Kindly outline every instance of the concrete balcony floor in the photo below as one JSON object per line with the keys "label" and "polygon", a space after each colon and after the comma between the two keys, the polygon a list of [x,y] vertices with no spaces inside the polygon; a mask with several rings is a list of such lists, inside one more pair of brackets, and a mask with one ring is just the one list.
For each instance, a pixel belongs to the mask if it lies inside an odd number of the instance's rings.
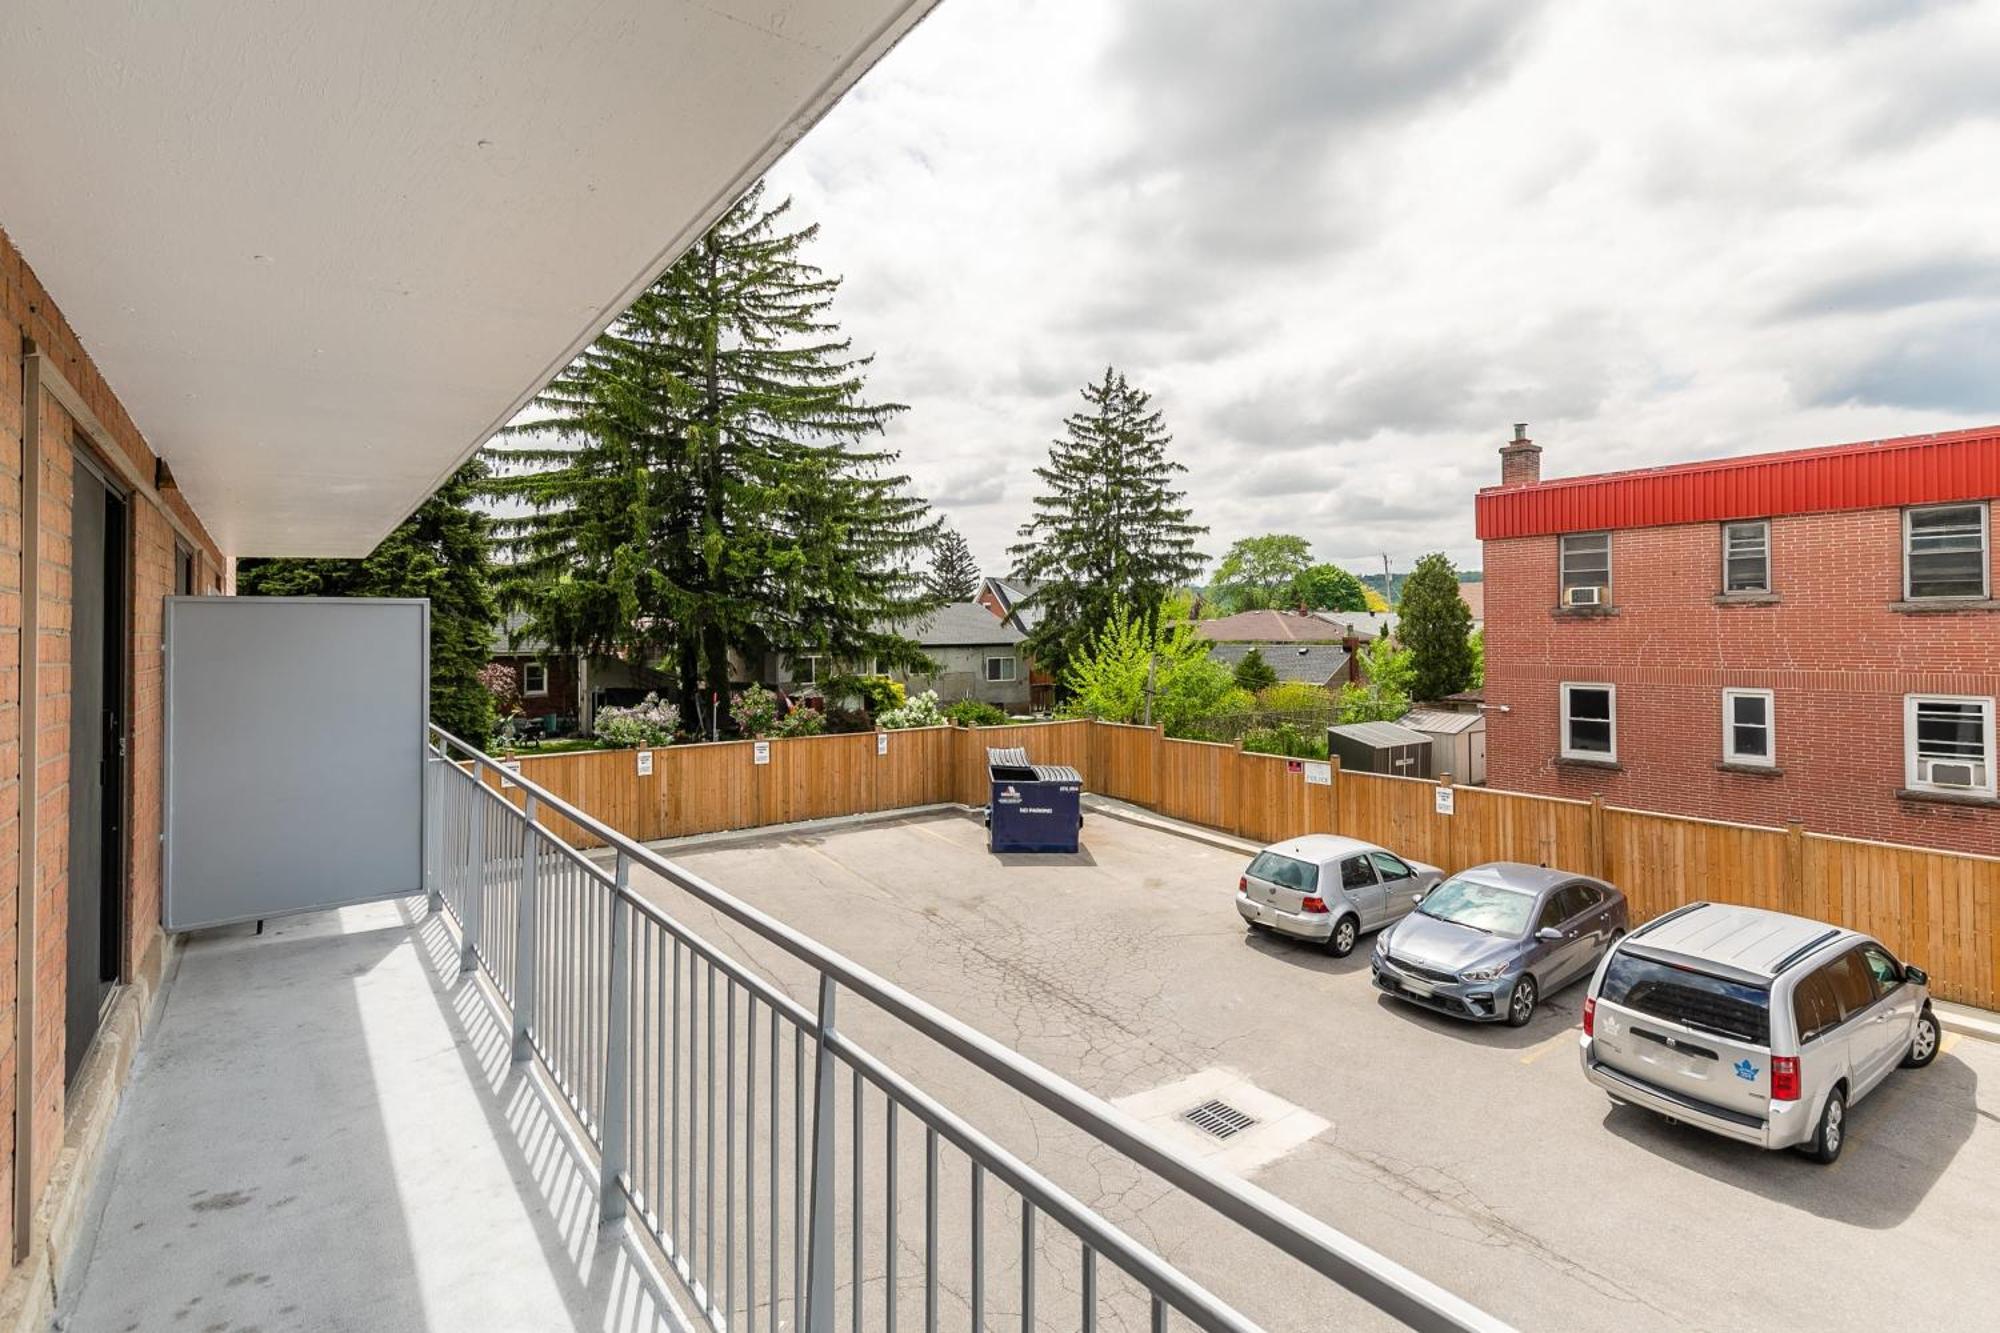
{"label": "concrete balcony floor", "polygon": [[508,1063],[508,1032],[487,992],[458,978],[453,940],[418,900],[342,910],[190,937],[118,1113],[77,1256],[59,1282],[58,1325],[69,1333],[281,1333],[286,1330],[607,1330],[648,1333],[689,1327],[624,1229],[598,1230],[595,1171],[539,1079]]}

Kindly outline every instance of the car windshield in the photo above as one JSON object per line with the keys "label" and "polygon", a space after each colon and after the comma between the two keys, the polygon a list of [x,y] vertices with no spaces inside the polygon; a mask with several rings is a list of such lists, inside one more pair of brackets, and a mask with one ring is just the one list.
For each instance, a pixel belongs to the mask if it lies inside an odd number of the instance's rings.
{"label": "car windshield", "polygon": [[1769,994],[1768,989],[1619,951],[1606,970],[1600,992],[1601,1000],[1693,1028],[1760,1046],[1769,1046]]}
{"label": "car windshield", "polygon": [[1248,875],[1285,888],[1308,892],[1318,887],[1318,867],[1274,852],[1266,851],[1258,855],[1249,867]]}
{"label": "car windshield", "polygon": [[1416,909],[1421,914],[1503,936],[1517,937],[1525,935],[1536,899],[1535,894],[1463,878],[1452,878],[1426,895]]}

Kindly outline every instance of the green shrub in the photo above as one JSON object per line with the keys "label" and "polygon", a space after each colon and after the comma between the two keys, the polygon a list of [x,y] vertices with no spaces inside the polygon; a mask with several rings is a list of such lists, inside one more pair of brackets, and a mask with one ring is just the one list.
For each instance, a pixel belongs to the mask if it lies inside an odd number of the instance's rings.
{"label": "green shrub", "polygon": [[594,734],[608,745],[621,748],[655,747],[670,744],[679,724],[679,711],[675,705],[660,700],[657,694],[649,693],[640,703],[629,708],[609,706],[598,709],[594,721]]}
{"label": "green shrub", "polygon": [[1275,683],[1257,693],[1256,708],[1268,712],[1306,712],[1331,710],[1335,704],[1335,697],[1321,686],[1301,681]]}
{"label": "green shrub", "polygon": [[769,736],[777,723],[778,703],[776,695],[759,684],[750,684],[730,704],[730,714],[740,734],[746,737],[759,738]]}
{"label": "green shrub", "polygon": [[770,734],[782,738],[813,736],[825,733],[828,725],[826,716],[811,706],[801,705],[794,708],[775,724]]}
{"label": "green shrub", "polygon": [[873,715],[901,707],[906,701],[906,689],[902,683],[883,675],[868,675],[854,678],[852,691],[860,697],[867,712]]}
{"label": "green shrub", "polygon": [[968,698],[954,702],[943,709],[944,716],[952,722],[965,726],[993,726],[1006,724],[1010,719],[1005,712],[993,704],[977,699]]}
{"label": "green shrub", "polygon": [[1328,756],[1324,736],[1311,736],[1293,723],[1285,722],[1274,726],[1253,728],[1243,733],[1242,744],[1246,751],[1298,758],[1324,759]]}

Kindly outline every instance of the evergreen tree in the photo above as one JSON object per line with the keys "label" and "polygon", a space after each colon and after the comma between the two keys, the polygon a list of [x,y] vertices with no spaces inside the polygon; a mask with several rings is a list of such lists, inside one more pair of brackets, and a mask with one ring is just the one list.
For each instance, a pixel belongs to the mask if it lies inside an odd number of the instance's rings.
{"label": "evergreen tree", "polygon": [[839,283],[803,258],[818,228],[788,223],[789,201],[767,206],[759,184],[539,395],[538,416],[508,429],[492,494],[526,509],[498,524],[512,563],[505,599],[528,610],[531,631],[559,648],[667,660],[678,679],[683,717],[701,717],[706,694],[728,699],[731,649],[753,659],[770,650],[916,666],[924,660],[917,646],[886,629],[929,605],[919,560],[940,527],[895,470],[895,452],[867,445],[903,407],[865,398],[866,367],[829,315]]}
{"label": "evergreen tree", "polygon": [[485,742],[495,723],[494,700],[478,676],[490,659],[496,615],[488,517],[472,506],[486,466],[475,458],[460,469],[364,559],[286,558],[241,560],[237,566],[237,592],[245,596],[424,597],[430,600],[430,709],[433,722],[474,744]]}
{"label": "evergreen tree", "polygon": [[1443,553],[1432,553],[1419,560],[1403,586],[1396,634],[1413,655],[1414,676],[1411,689],[1417,699],[1434,700],[1470,687],[1474,677],[1474,654],[1470,643],[1471,613],[1459,592],[1457,572]]}
{"label": "evergreen tree", "polygon": [[1041,614],[1027,641],[1028,652],[1061,680],[1067,663],[1113,618],[1114,607],[1125,606],[1150,635],[1168,595],[1198,572],[1204,560],[1194,543],[1207,529],[1193,523],[1183,492],[1172,487],[1173,477],[1186,469],[1166,456],[1170,439],[1160,413],[1149,408],[1150,397],[1108,366],[1101,381],[1081,390],[1086,406],[1066,419],[1064,436],[1053,441],[1047,465],[1035,469],[1044,489],[1034,502],[1034,517],[1018,529],[1019,544],[1009,551],[1019,575],[1040,585],[1029,601]]}
{"label": "evergreen tree", "polygon": [[1300,575],[1294,585],[1295,598],[1311,610],[1362,612],[1369,610],[1368,594],[1360,580],[1347,570],[1332,564],[1314,565]]}
{"label": "evergreen tree", "polygon": [[1276,683],[1278,678],[1276,672],[1264,658],[1258,648],[1252,646],[1237,664],[1233,672],[1234,683],[1239,687],[1254,694]]}
{"label": "evergreen tree", "polygon": [[932,600],[940,604],[973,600],[978,594],[980,575],[969,545],[957,530],[946,526],[940,532],[933,550],[931,571],[926,581],[927,590]]}

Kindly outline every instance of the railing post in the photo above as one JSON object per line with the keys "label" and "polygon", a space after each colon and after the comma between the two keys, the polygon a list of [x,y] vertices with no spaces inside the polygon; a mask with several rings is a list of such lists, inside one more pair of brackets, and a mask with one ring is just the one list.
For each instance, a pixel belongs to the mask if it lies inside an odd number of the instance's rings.
{"label": "railing post", "polygon": [[513,985],[513,1027],[512,1060],[517,1063],[527,1062],[532,1052],[530,1029],[536,1006],[536,964],[539,903],[537,886],[539,854],[536,796],[529,792],[524,799],[523,857],[516,908],[517,920]]}
{"label": "railing post", "polygon": [[426,895],[428,914],[437,914],[442,909],[442,890],[439,882],[440,850],[442,843],[442,783],[438,760],[427,743],[425,757],[423,796],[423,883]]}
{"label": "railing post", "polygon": [[460,967],[461,974],[471,974],[477,966],[477,951],[483,924],[486,864],[485,828],[486,800],[481,766],[475,761],[472,769],[466,882],[460,908],[461,912],[462,944]]}
{"label": "railing post", "polygon": [[806,1333],[832,1333],[835,1316],[834,1304],[835,1161],[836,1073],[829,1038],[834,1031],[836,987],[832,977],[822,974],[820,981],[816,1038],[813,1136],[809,1215],[808,1276],[804,1326]]}
{"label": "railing post", "polygon": [[629,1088],[629,1026],[631,1005],[630,926],[632,914],[626,903],[631,865],[627,854],[618,852],[609,931],[606,1041],[600,1140],[601,1157],[599,1211],[600,1224],[607,1225],[623,1220],[627,1212],[627,1198],[622,1178],[627,1171],[627,1131]]}

